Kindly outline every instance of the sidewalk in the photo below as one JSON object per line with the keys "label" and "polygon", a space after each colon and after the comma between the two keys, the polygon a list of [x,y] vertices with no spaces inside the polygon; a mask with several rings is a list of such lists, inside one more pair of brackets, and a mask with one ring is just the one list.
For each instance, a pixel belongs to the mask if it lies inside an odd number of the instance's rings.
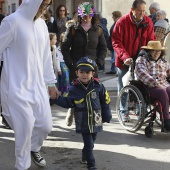
{"label": "sidewalk", "polygon": [[107,90],[108,91],[117,91],[117,81],[118,81],[117,77],[113,77],[115,78],[112,78],[108,80],[102,82]]}
{"label": "sidewalk", "polygon": [[105,88],[109,91],[117,91],[117,85],[118,77],[116,75],[106,74],[104,73],[110,71],[111,64],[110,61],[110,57],[106,57],[105,62],[105,72],[103,72],[99,73],[99,80],[104,84]]}

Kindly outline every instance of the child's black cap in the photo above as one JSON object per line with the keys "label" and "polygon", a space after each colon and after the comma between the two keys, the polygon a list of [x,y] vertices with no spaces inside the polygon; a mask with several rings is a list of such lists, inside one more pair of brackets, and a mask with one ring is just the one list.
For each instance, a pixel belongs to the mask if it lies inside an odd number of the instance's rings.
{"label": "child's black cap", "polygon": [[77,69],[81,69],[83,71],[94,71],[94,70],[96,66],[96,62],[88,57],[83,57],[80,59],[79,60],[76,64]]}

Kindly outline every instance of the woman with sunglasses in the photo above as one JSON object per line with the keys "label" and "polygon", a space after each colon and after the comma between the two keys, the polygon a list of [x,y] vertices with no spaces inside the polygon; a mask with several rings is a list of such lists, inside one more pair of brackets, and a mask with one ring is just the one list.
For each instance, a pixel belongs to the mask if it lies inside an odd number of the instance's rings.
{"label": "woman with sunglasses", "polygon": [[[66,23],[69,19],[70,21],[70,19],[67,14],[67,10],[66,6],[61,4],[61,5],[58,6],[56,10],[56,20],[54,20],[53,25],[53,32],[56,33],[58,41],[60,38],[60,35],[64,32],[66,31]],[[57,42],[57,46],[59,45],[59,41]]]}

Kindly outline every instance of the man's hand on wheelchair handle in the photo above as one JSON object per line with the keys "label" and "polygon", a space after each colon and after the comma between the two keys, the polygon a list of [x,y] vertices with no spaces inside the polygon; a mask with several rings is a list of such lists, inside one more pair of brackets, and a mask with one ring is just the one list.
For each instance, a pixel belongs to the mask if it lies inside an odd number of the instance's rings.
{"label": "man's hand on wheelchair handle", "polygon": [[131,58],[129,58],[125,60],[124,63],[126,65],[131,65],[133,61],[133,59]]}

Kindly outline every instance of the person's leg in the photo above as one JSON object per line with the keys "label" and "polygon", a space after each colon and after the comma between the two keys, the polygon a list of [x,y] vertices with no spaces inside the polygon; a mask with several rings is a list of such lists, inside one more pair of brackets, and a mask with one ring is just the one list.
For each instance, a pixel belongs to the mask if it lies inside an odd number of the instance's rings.
{"label": "person's leg", "polygon": [[117,68],[118,74],[118,96],[120,91],[122,89],[123,87],[122,77],[127,73],[128,69],[123,69]]}
{"label": "person's leg", "polygon": [[115,55],[116,55],[115,51],[111,51],[111,70],[109,70],[113,73],[117,72],[116,71],[115,62]]}
{"label": "person's leg", "polygon": [[110,51],[111,58],[110,63],[111,61],[111,67],[109,72],[106,72],[106,74],[116,74],[115,60],[115,55],[114,51]]}
{"label": "person's leg", "polygon": [[[126,94],[123,95],[125,96],[121,98],[124,99],[120,101],[120,112],[122,116],[122,120],[124,121],[128,121],[129,119],[128,113],[126,107],[127,102],[126,101],[126,97],[127,99]],[[118,76],[118,97],[121,90],[123,87],[122,77],[127,73],[128,69],[127,67],[127,69],[123,69],[117,68]]]}
{"label": "person's leg", "polygon": [[36,107],[34,107],[34,113],[35,121],[32,135],[31,142],[31,151],[38,152],[40,150],[44,140],[46,139],[47,135],[51,132],[52,128],[52,116],[50,107],[47,100],[46,102],[45,98],[43,102],[43,99],[42,102],[38,103]]}
{"label": "person's leg", "polygon": [[160,102],[162,106],[162,110],[164,115],[164,119],[170,119],[169,112],[169,97],[167,91],[168,90],[170,93],[170,88],[169,88],[166,90],[167,89],[157,88],[148,88],[149,94],[150,92],[151,98],[152,98],[159,101]]}
{"label": "person's leg", "polygon": [[[20,102],[16,102],[16,105],[13,104],[15,103],[11,103],[10,106],[4,105],[3,103],[3,114],[10,126],[14,131],[15,137],[15,151],[16,161],[15,166],[17,170],[24,170],[29,168],[31,164],[31,159],[30,155],[31,147],[31,140],[32,132],[35,120],[32,109],[30,106],[31,105],[26,105],[26,103]],[[20,104],[20,105],[17,104],[21,103]]]}
{"label": "person's leg", "polygon": [[82,133],[83,141],[84,143],[84,147],[82,151],[82,156],[84,156],[86,158],[87,162],[87,166],[88,168],[95,167],[95,159],[93,155],[94,142],[96,138],[97,133],[89,134],[91,133]]}
{"label": "person's leg", "polygon": [[31,143],[31,153],[32,159],[36,165],[42,167],[46,166],[46,162],[44,158],[41,155],[40,151],[42,144],[43,146],[43,141],[46,139],[47,135],[51,132],[52,128],[52,116],[50,107],[48,103],[48,99],[42,97],[39,102],[37,102],[33,109],[35,120],[34,126],[32,134]]}
{"label": "person's leg", "polygon": [[149,92],[151,96],[151,98],[158,100],[161,104],[162,105],[162,109],[164,117],[164,128],[169,131],[170,131],[170,122],[169,107],[169,103],[170,91],[170,87],[169,87],[165,89],[159,88],[148,88]]}

